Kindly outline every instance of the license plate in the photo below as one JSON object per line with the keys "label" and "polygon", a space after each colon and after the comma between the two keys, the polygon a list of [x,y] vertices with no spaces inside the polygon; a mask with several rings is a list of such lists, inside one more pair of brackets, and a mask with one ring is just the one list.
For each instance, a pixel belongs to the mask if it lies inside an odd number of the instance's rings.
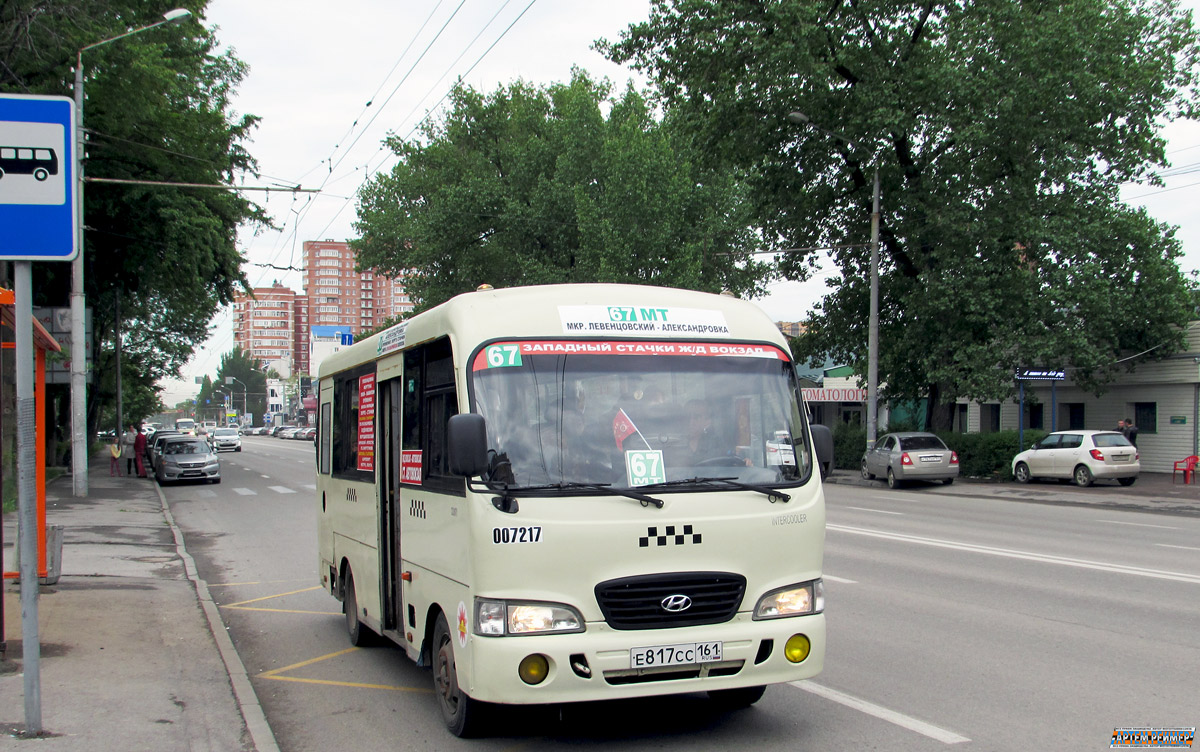
{"label": "license plate", "polygon": [[921,462],[938,462],[943,458],[939,455],[923,455],[919,458]]}
{"label": "license plate", "polygon": [[630,668],[647,668],[663,666],[684,665],[721,661],[723,643],[719,641],[705,642],[642,647],[630,649]]}
{"label": "license plate", "polygon": [[198,470],[191,470],[187,471],[180,472],[181,477],[194,477],[203,475],[203,472]]}

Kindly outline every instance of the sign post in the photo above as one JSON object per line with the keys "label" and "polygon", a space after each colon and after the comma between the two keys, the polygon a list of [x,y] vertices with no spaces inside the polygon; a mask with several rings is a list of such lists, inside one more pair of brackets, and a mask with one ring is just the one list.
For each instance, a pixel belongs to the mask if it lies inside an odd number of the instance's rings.
{"label": "sign post", "polygon": [[76,202],[75,106],[73,100],[64,97],[0,94],[0,260],[14,261],[14,271],[19,534],[25,729],[26,735],[35,736],[42,733],[38,601],[35,453],[36,447],[33,360],[31,261],[72,261],[78,249]]}

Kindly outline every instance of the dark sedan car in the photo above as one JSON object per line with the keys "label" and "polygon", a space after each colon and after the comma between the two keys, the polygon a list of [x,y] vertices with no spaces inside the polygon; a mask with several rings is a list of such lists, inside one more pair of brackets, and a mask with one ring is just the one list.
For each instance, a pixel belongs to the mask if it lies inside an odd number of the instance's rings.
{"label": "dark sedan car", "polygon": [[960,468],[957,454],[946,446],[939,437],[931,433],[921,432],[898,432],[885,435],[878,440],[873,448],[865,452],[860,469],[863,478],[869,480],[879,476],[886,477],[889,487],[896,488],[908,480],[939,481],[949,485],[959,474]]}
{"label": "dark sedan car", "polygon": [[170,429],[161,429],[155,432],[154,437],[148,437],[145,449],[146,459],[151,469],[154,468],[163,444],[168,438],[175,437],[183,437],[182,433],[178,431]]}

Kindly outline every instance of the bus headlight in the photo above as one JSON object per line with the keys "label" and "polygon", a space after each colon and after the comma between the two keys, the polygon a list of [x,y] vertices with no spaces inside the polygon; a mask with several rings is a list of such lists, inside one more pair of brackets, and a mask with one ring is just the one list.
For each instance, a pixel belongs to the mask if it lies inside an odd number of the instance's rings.
{"label": "bus headlight", "polygon": [[818,579],[809,582],[791,585],[772,591],[760,598],[756,606],[753,618],[756,620],[788,617],[824,612],[823,580]]}
{"label": "bus headlight", "polygon": [[584,628],[582,617],[572,608],[564,604],[552,603],[482,599],[475,599],[475,633],[482,636],[512,636],[534,634],[582,632]]}

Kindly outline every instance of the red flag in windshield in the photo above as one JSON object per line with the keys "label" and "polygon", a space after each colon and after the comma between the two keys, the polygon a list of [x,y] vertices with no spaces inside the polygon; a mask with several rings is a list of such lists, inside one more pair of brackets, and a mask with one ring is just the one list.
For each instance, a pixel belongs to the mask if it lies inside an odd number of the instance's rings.
{"label": "red flag in windshield", "polygon": [[630,436],[637,432],[635,425],[623,409],[619,410],[613,421],[613,430],[616,443],[618,449],[622,449],[623,441]]}

